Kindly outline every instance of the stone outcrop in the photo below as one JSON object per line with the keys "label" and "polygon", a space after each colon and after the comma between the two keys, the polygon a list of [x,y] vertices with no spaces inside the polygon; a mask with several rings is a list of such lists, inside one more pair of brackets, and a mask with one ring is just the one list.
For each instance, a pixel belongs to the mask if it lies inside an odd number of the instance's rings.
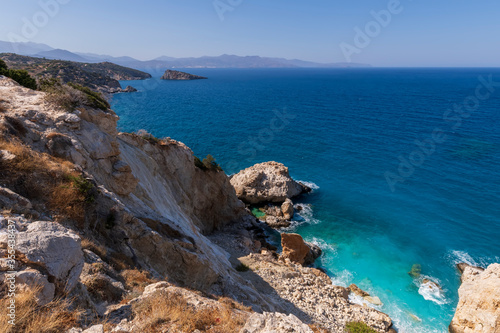
{"label": "stone outcrop", "polygon": [[459,289],[459,302],[454,316],[449,328],[450,332],[455,333],[495,333],[500,332],[500,264],[492,264],[486,270],[478,269],[477,267],[461,265],[463,269],[462,278],[462,283]]}
{"label": "stone outcrop", "polygon": [[240,330],[240,333],[257,333],[280,332],[309,333],[314,333],[312,329],[307,325],[303,323],[295,316],[291,314],[287,315],[279,313],[270,313],[264,312],[263,314],[255,313],[248,319],[243,329]]}
{"label": "stone outcrop", "polygon": [[200,76],[191,74],[184,72],[173,70],[166,70],[164,74],[161,78],[163,80],[190,80],[207,79],[207,77]]}
{"label": "stone outcrop", "polygon": [[294,210],[293,203],[291,199],[287,198],[285,201],[281,206],[281,211],[285,220],[290,220],[293,218],[294,214]]}
{"label": "stone outcrop", "polygon": [[290,234],[284,233],[281,234],[282,256],[284,259],[288,259],[293,262],[298,263],[302,265],[309,265],[313,263],[321,254],[321,249],[313,244],[309,244],[305,242],[301,236],[297,234]]}
{"label": "stone outcrop", "polygon": [[303,193],[311,191],[311,189],[304,185],[295,181],[291,178],[287,167],[280,163],[274,162],[265,162],[253,166],[241,171],[231,177],[231,183],[235,189],[238,197],[246,203],[253,204],[269,202],[280,203],[284,203],[287,199],[295,197]]}
{"label": "stone outcrop", "polygon": [[[83,253],[80,244],[80,237],[70,230],[57,223],[42,221],[37,221],[25,225],[16,223],[16,250],[25,257],[24,262],[18,262],[16,275],[19,283],[31,287],[39,285],[42,287],[38,295],[39,303],[46,304],[51,301],[56,294],[62,294],[70,292],[77,284],[84,265]],[[8,235],[2,227],[0,231],[0,248],[7,248]]]}

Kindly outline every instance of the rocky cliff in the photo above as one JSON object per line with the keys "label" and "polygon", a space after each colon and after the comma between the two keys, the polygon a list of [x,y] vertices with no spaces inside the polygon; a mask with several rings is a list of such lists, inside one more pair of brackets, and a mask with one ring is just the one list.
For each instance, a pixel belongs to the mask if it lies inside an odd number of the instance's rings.
{"label": "rocky cliff", "polygon": [[200,76],[191,74],[184,72],[173,70],[166,70],[164,74],[161,78],[163,80],[190,80],[207,79],[207,77]]}
{"label": "rocky cliff", "polygon": [[449,327],[449,331],[453,333],[495,333],[500,332],[500,264],[492,264],[486,270],[477,267],[461,264],[460,268],[462,271],[462,283],[459,289],[459,301],[456,312]]}
{"label": "rocky cliff", "polygon": [[[114,112],[81,105],[68,111],[52,103],[45,93],[24,88],[7,78],[0,78],[0,256],[9,254],[9,232],[17,234],[16,261],[12,267],[7,259],[0,259],[0,280],[4,282],[9,270],[14,271],[20,288],[42,287],[34,290],[38,311],[54,313],[53,301],[68,296],[73,300],[74,332],[81,332],[89,322],[105,322],[91,332],[181,331],[192,332],[196,329],[209,332],[215,326],[222,332],[263,332],[284,327],[295,327],[298,332],[321,331],[318,326],[334,333],[351,321],[363,321],[380,332],[387,332],[392,324],[389,317],[373,309],[352,304],[347,300],[345,288],[331,286],[331,280],[319,271],[290,261],[289,256],[279,260],[274,248],[266,243],[262,224],[249,214],[224,172],[196,167],[192,150],[180,142],[136,134],[118,133],[116,126],[118,118]],[[0,294],[5,297],[8,285],[0,284]],[[174,309],[179,316],[176,320],[170,317]],[[203,294],[189,292],[186,287]]]}

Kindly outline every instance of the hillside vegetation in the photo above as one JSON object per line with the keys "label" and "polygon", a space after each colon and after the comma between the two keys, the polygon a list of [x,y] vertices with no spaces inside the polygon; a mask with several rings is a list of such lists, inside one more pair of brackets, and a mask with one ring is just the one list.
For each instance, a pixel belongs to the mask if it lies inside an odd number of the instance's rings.
{"label": "hillside vegetation", "polygon": [[37,80],[55,78],[59,79],[64,83],[72,82],[98,91],[108,92],[109,89],[122,89],[118,80],[138,80],[150,78],[150,74],[141,71],[107,62],[99,63],[85,63],[57,60],[51,60],[8,53],[2,53],[0,57],[8,66],[11,70],[24,70],[37,79]]}

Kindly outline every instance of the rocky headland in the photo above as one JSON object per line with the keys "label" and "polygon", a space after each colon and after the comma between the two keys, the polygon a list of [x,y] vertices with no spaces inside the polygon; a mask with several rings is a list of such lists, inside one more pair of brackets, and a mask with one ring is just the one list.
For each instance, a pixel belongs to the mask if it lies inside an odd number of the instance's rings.
{"label": "rocky headland", "polygon": [[[218,168],[201,167],[190,149],[180,142],[168,138],[162,139],[141,133],[118,133],[116,113],[105,107],[96,108],[78,98],[70,108],[63,108],[45,93],[22,87],[10,79],[0,76],[0,306],[7,306],[12,287],[18,295],[16,330],[28,332],[216,332],[228,333],[301,332],[343,332],[348,323],[361,322],[377,332],[393,332],[390,317],[373,308],[352,303],[348,297],[349,293],[361,293],[360,288],[335,286],[326,273],[312,266],[322,250],[304,241],[300,235],[281,233],[281,251],[268,242],[268,216],[288,222],[293,218],[295,208],[291,199],[309,191],[308,187],[291,179],[287,168],[280,163],[268,162],[246,169],[230,178]],[[485,301],[475,309],[487,309],[489,318],[478,314],[477,321],[486,327],[498,313],[489,311],[498,305],[495,286],[497,265],[467,280],[476,291],[484,286]],[[263,222],[250,213],[254,204],[266,211]],[[7,316],[0,316],[1,327],[8,327]],[[464,325],[461,314],[455,322]],[[14,275],[15,285],[8,281]],[[472,313],[463,311],[465,317]]]}
{"label": "rocky headland", "polygon": [[122,88],[118,80],[142,80],[151,78],[151,74],[134,69],[117,65],[109,62],[97,63],[83,63],[70,61],[52,60],[41,58],[25,56],[9,53],[0,54],[0,59],[4,60],[11,69],[25,70],[38,80],[57,79],[64,83],[75,83],[106,94],[110,94],[124,92],[133,92],[137,90],[130,86]]}
{"label": "rocky headland", "polygon": [[163,80],[190,80],[207,79],[207,77],[200,76],[179,71],[173,70],[166,70],[162,77],[160,78]]}

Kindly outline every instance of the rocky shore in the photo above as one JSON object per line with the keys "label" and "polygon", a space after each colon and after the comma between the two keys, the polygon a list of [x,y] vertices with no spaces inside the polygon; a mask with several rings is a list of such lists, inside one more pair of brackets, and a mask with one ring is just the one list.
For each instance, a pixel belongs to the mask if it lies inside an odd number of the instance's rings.
{"label": "rocky shore", "polygon": [[[192,151],[182,143],[168,138],[162,139],[142,134],[119,133],[116,126],[118,118],[112,110],[95,109],[82,104],[67,112],[46,99],[45,93],[24,88],[8,78],[0,77],[0,292],[2,307],[7,301],[9,271],[14,271],[17,292],[25,296],[18,304],[18,310],[30,314],[18,320],[21,330],[30,331],[30,325],[46,325],[48,314],[54,332],[220,332],[224,333],[305,332],[343,332],[348,323],[361,322],[378,332],[393,332],[390,316],[368,307],[349,302],[348,293],[361,293],[360,288],[335,286],[323,271],[312,266],[322,252],[317,246],[307,243],[297,234],[281,233],[281,251],[268,240],[269,227],[279,228],[292,220],[295,208],[292,199],[310,191],[308,187],[293,180],[284,164],[273,162],[261,163],[228,178],[222,170],[198,167]],[[480,288],[497,275],[494,267],[465,280],[475,288]],[[484,292],[489,294],[486,303],[493,309],[498,300],[494,282]],[[463,324],[470,312],[457,312],[454,329]],[[489,318],[478,317],[477,322],[492,326]],[[9,234],[15,234],[17,241],[13,250]],[[16,254],[14,262],[8,260],[11,250]],[[257,211],[262,213],[261,220],[254,216]],[[0,323],[7,326],[4,315]]]}

